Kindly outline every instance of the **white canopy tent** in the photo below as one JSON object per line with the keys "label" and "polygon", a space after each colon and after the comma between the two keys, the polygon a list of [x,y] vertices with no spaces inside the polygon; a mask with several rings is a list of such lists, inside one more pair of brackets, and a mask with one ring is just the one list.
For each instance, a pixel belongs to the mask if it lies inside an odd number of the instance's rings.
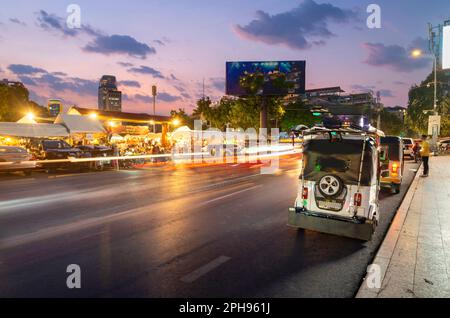
{"label": "white canopy tent", "polygon": [[85,116],[71,115],[65,114],[61,114],[55,119],[55,124],[60,124],[66,126],[70,133],[71,134],[81,134],[85,133],[89,134],[102,133],[106,132],[102,124],[99,120],[91,118]]}

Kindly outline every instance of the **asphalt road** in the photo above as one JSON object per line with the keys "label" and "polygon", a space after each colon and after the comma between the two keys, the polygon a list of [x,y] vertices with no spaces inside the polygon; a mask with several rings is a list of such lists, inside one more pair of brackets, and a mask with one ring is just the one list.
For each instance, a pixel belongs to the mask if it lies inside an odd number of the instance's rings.
{"label": "asphalt road", "polygon": [[[298,158],[282,159],[280,172],[275,175],[260,175],[258,166],[240,165],[200,167],[156,168],[145,170],[75,174],[60,174],[49,176],[40,172],[30,178],[0,175],[0,296],[5,297],[353,297],[359,287],[367,266],[372,260],[413,176],[412,169],[418,169],[413,163],[406,164],[404,184],[400,195],[381,194],[381,223],[372,241],[367,243],[330,235],[307,231],[299,231],[287,227],[287,210],[295,201],[299,171]],[[82,289],[70,290],[66,287],[67,267],[70,263],[81,266]]]}

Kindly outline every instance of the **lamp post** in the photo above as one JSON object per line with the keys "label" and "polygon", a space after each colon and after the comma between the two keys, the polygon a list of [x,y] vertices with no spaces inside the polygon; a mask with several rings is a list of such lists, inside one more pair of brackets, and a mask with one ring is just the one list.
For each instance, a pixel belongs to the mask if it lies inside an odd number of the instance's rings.
{"label": "lamp post", "polygon": [[[153,104],[153,115],[156,116],[156,103],[157,91],[157,87],[158,86],[154,85],[152,87]],[[153,133],[156,133],[156,125],[153,119]]]}
{"label": "lamp post", "polygon": [[[437,72],[437,57],[435,53],[433,51],[432,55],[433,61],[434,81],[434,87],[433,108],[433,113],[434,117],[439,115],[437,109]],[[433,129],[432,143],[434,148],[436,146],[438,137],[438,132],[439,128],[437,126],[437,129]],[[420,49],[416,49],[411,52],[411,56],[414,58],[422,57],[423,53]]]}

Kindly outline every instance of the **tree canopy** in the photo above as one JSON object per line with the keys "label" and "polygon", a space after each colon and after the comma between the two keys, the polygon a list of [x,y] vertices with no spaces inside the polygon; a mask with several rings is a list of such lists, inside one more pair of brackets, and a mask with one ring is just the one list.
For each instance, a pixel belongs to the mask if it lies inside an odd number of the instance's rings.
{"label": "tree canopy", "polygon": [[[432,110],[434,105],[434,71],[419,85],[416,85],[411,88],[409,92],[409,98],[406,122],[406,127],[416,136],[428,133],[428,123],[429,113],[425,113],[423,111]],[[449,115],[450,105],[450,97],[449,93],[450,79],[450,75],[444,71],[439,71],[437,74],[438,87],[437,85],[437,110],[441,117],[441,136],[450,136],[450,119]]]}
{"label": "tree canopy", "polygon": [[34,102],[29,100],[29,92],[25,86],[17,84],[11,85],[3,84],[3,82],[0,86],[0,121],[9,122],[13,122],[17,121],[23,117],[28,113],[31,112],[38,116],[44,116],[47,112],[46,108],[41,106]]}

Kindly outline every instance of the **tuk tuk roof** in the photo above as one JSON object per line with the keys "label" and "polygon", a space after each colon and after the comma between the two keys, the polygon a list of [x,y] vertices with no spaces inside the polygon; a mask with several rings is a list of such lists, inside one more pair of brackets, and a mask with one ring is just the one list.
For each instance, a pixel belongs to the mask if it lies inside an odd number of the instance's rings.
{"label": "tuk tuk roof", "polygon": [[384,132],[375,128],[370,126],[366,129],[361,129],[350,127],[343,127],[334,129],[330,128],[316,126],[309,129],[303,131],[303,135],[318,135],[323,134],[336,133],[344,135],[366,136],[381,137],[385,137]]}

